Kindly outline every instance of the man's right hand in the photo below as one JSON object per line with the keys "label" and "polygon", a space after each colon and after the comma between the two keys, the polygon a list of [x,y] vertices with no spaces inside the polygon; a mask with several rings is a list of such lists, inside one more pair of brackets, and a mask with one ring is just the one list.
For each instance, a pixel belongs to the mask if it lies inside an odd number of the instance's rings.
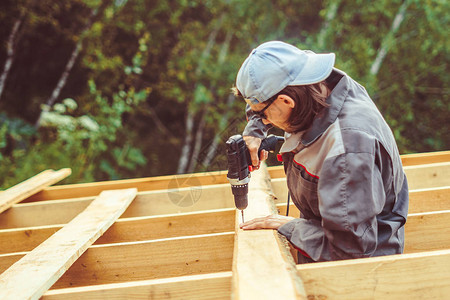
{"label": "man's right hand", "polygon": [[259,159],[258,156],[258,150],[261,144],[262,140],[262,139],[256,137],[250,136],[243,136],[244,141],[245,141],[251,157],[253,169],[259,169],[260,165],[260,162],[266,160],[268,156],[268,152],[266,150],[262,150]]}

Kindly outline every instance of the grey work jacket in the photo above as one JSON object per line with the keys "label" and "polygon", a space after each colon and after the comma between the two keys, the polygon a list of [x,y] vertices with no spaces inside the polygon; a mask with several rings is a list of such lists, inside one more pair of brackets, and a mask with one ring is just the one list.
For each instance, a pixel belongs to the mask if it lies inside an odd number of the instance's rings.
{"label": "grey work jacket", "polygon": [[[285,134],[286,140],[281,149],[287,180],[288,188],[294,203],[301,212],[301,218],[292,220],[279,228],[278,232],[285,236],[302,253],[315,261],[325,261],[402,253],[404,245],[404,225],[406,221],[408,208],[408,186],[395,140],[389,127],[364,88],[340,70],[334,69],[328,80],[337,83],[327,100],[329,107],[314,119],[312,126],[306,131],[293,134]],[[260,136],[268,130],[260,120],[256,120],[250,116],[244,135]]]}

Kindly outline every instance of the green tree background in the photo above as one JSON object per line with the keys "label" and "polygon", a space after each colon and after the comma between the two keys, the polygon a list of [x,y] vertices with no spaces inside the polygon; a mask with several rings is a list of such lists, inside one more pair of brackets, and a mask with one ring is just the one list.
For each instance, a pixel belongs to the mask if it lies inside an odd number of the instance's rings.
{"label": "green tree background", "polygon": [[425,152],[450,149],[449,129],[449,91],[448,48],[449,2],[444,0],[328,0],[316,1],[294,0],[263,0],[256,2],[237,0],[200,1],[180,0],[73,0],[69,1],[31,0],[3,0],[0,4],[0,185],[2,190],[46,169],[72,168],[73,173],[64,183],[83,182],[225,169],[224,143],[228,136],[241,132],[245,125],[244,104],[230,94],[237,70],[252,48],[268,40],[282,40],[318,52],[336,52],[336,65],[366,87],[394,132],[401,153]]}

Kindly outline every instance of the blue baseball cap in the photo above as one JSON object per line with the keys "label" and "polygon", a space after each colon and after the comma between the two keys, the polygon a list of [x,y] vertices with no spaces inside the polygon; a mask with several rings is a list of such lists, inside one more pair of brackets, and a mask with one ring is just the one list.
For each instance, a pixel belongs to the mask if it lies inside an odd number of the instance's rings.
{"label": "blue baseball cap", "polygon": [[307,50],[301,50],[294,46],[280,41],[271,41],[262,44],[253,50],[243,63],[237,75],[236,86],[245,99],[253,104],[261,103],[267,100],[288,86],[297,85],[307,85],[317,83],[327,78],[332,71],[335,60],[335,53],[318,54]]}

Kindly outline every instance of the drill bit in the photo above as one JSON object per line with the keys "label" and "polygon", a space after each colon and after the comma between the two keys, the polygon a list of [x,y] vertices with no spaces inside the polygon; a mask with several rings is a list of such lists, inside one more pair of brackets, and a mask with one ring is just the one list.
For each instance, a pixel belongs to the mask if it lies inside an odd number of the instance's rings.
{"label": "drill bit", "polygon": [[244,214],[243,210],[241,210],[242,218],[242,222],[244,223],[245,222],[244,219]]}

